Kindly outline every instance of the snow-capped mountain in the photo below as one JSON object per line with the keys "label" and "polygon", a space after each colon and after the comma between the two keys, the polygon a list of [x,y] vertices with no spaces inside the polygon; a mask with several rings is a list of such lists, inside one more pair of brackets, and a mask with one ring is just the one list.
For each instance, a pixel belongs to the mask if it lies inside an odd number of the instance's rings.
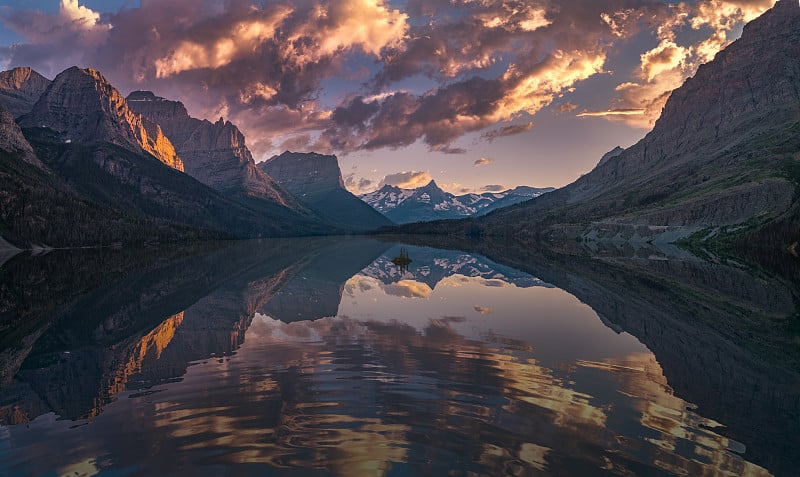
{"label": "snow-capped mountain", "polygon": [[501,192],[489,192],[481,194],[468,194],[457,196],[442,190],[433,180],[423,187],[415,189],[403,189],[387,184],[377,191],[359,196],[362,200],[398,224],[447,219],[453,219],[483,215],[498,208],[512,205],[536,197],[554,189],[550,188],[535,188],[524,186]]}
{"label": "snow-capped mountain", "polygon": [[380,189],[370,193],[359,195],[359,198],[381,213],[385,213],[395,208],[413,194],[415,190],[403,189],[390,185],[385,185]]}

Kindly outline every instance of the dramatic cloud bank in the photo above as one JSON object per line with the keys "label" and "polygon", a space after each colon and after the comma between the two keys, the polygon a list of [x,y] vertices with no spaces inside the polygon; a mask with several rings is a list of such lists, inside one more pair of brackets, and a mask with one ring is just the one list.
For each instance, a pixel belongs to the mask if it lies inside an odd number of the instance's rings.
{"label": "dramatic cloud bank", "polygon": [[[387,0],[341,0],[263,1],[141,0],[140,6],[102,15],[73,0],[62,0],[56,14],[0,6],[0,22],[26,40],[0,49],[0,63],[8,66],[29,65],[51,77],[72,64],[97,67],[122,90],[149,88],[161,95],[184,101],[193,114],[209,118],[224,116],[239,124],[257,156],[283,149],[346,152],[401,148],[419,141],[431,151],[453,154],[466,152],[453,144],[468,133],[487,143],[516,134],[536,134],[531,117],[550,105],[556,113],[601,117],[647,128],[658,115],[669,93],[730,42],[737,26],[767,10],[776,0],[700,0],[670,4],[647,0],[410,0],[396,5]],[[620,80],[604,111],[588,111],[569,97],[587,78],[612,73]],[[609,65],[616,47],[647,34],[658,43],[640,54],[636,71],[611,71]]]}

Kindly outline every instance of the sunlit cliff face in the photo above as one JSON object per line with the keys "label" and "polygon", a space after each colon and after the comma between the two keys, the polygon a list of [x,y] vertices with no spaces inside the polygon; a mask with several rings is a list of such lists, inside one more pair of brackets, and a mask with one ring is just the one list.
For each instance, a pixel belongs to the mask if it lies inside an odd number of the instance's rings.
{"label": "sunlit cliff face", "polygon": [[[481,155],[520,157],[520,142],[506,139],[519,134],[543,144],[564,143],[567,133],[543,140],[537,128],[573,117],[567,124],[570,131],[590,131],[600,117],[642,130],[651,128],[670,92],[739,35],[741,26],[774,5],[775,0],[695,0],[682,2],[554,0],[460,1],[316,0],[305,2],[235,0],[224,5],[196,0],[143,0],[138,7],[95,11],[75,0],[62,0],[57,11],[32,11],[17,1],[0,10],[0,20],[9,39],[0,49],[0,63],[7,66],[29,65],[51,77],[71,64],[97,67],[122,90],[147,89],[185,102],[194,116],[215,119],[224,115],[242,128],[258,160],[285,149],[352,154],[365,151],[379,158],[392,150],[417,145],[431,152],[466,156],[454,181],[478,177],[469,167]],[[377,184],[380,178],[359,170],[354,177]],[[617,144],[631,137],[616,130]],[[434,170],[419,163],[413,164],[414,170]],[[560,176],[574,178],[574,170]],[[592,146],[613,148],[614,143]]]}

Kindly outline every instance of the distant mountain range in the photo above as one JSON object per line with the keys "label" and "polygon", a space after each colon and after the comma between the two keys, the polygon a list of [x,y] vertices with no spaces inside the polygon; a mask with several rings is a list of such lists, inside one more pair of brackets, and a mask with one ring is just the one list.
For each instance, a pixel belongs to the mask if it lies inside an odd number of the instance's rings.
{"label": "distant mountain range", "polygon": [[523,186],[500,192],[474,193],[457,196],[443,190],[433,180],[424,186],[416,189],[404,189],[390,185],[385,185],[377,191],[360,195],[362,200],[396,223],[401,224],[439,220],[453,219],[484,215],[494,210],[529,200],[555,189],[549,188],[535,188]]}
{"label": "distant mountain range", "polygon": [[671,94],[653,130],[634,146],[607,154],[592,171],[571,184],[529,202],[506,208],[476,219],[407,226],[404,232],[511,236],[519,240],[558,240],[673,241],[687,238],[701,242],[710,239],[746,246],[780,247],[797,253],[800,228],[800,57],[800,6],[796,0],[780,0],[773,8],[745,26],[742,35]]}

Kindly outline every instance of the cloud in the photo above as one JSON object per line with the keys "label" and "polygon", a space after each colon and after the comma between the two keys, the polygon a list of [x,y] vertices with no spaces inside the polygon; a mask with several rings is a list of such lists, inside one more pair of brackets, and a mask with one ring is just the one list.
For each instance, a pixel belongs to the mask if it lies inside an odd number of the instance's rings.
{"label": "cloud", "polygon": [[0,10],[0,20],[17,33],[26,38],[33,44],[46,44],[66,40],[77,41],[81,47],[94,46],[105,40],[112,25],[101,22],[101,15],[87,7],[79,5],[78,0],[60,0],[58,12],[54,14],[48,14],[37,10],[31,11],[17,11],[6,7]]}
{"label": "cloud", "polygon": [[559,105],[554,108],[555,112],[559,114],[564,114],[569,113],[575,111],[578,107],[578,106],[569,102],[566,102]]}
{"label": "cloud", "polygon": [[483,157],[480,158],[474,161],[473,166],[474,167],[479,167],[489,165],[495,162],[495,160],[491,158]]}
{"label": "cloud", "polygon": [[433,291],[427,284],[411,280],[401,280],[395,283],[385,285],[381,284],[381,287],[386,294],[389,295],[408,298],[421,298],[428,299]]}
{"label": "cloud", "polygon": [[10,7],[0,7],[0,22],[28,41],[0,48],[0,62],[4,64],[25,66],[32,65],[41,73],[53,77],[67,67],[82,60],[84,50],[93,50],[106,42],[113,26],[103,21],[100,14],[84,6],[79,5],[78,0],[60,0],[58,12],[50,14],[37,10],[15,10]]}
{"label": "cloud", "polygon": [[453,193],[451,194],[457,195],[464,194],[470,191],[470,189],[463,186],[463,184],[455,182],[445,183],[437,183],[440,188],[446,192]]}
{"label": "cloud", "polygon": [[507,188],[506,186],[497,184],[492,184],[494,185],[486,185],[481,188],[482,191],[487,192],[500,192],[508,189]]}
{"label": "cloud", "polygon": [[307,133],[293,136],[292,136],[282,142],[279,147],[280,149],[285,151],[302,152],[308,152],[306,150],[311,142],[312,139],[310,134]]}
{"label": "cloud", "polygon": [[433,179],[428,171],[406,171],[387,175],[379,182],[379,188],[385,185],[390,185],[406,189],[411,189],[421,187],[428,184]]}
{"label": "cloud", "polygon": [[493,313],[493,309],[489,307],[477,305],[473,306],[474,310],[482,315],[488,315]]}
{"label": "cloud", "polygon": [[355,173],[351,173],[346,175],[344,179],[345,187],[351,192],[356,195],[365,193],[373,189],[374,189],[374,181],[361,177],[362,178],[357,178]]}
{"label": "cloud", "polygon": [[527,122],[527,123],[511,125],[496,129],[491,130],[485,133],[483,133],[481,137],[485,139],[489,142],[493,142],[497,138],[520,134],[531,130],[534,126],[534,122]]}
{"label": "cloud", "polygon": [[585,111],[580,113],[575,116],[579,117],[594,117],[617,116],[638,116],[643,115],[647,112],[645,109],[611,109],[613,110],[595,111]]}
{"label": "cloud", "polygon": [[[521,122],[550,105],[563,114],[577,109],[566,97],[586,79],[608,72],[606,62],[612,49],[644,32],[655,32],[656,47],[641,52],[636,69],[624,73],[603,117],[649,128],[671,91],[729,42],[734,27],[768,9],[776,0],[696,0],[676,3],[647,0],[533,0],[511,1],[465,0],[411,0],[394,4],[386,0],[320,0],[253,2],[249,0],[206,1],[200,0],[145,0],[110,14],[100,14],[74,0],[63,0],[57,13],[0,7],[0,21],[25,39],[18,44],[0,48],[0,64],[29,65],[51,77],[72,64],[96,67],[122,91],[147,88],[163,96],[183,101],[194,116],[217,119],[222,114],[245,132],[255,156],[269,155],[286,146],[330,152],[372,151],[384,148],[401,148],[419,142],[430,150],[452,155],[467,152],[453,144],[468,133],[480,133],[486,141],[531,130],[533,122]],[[323,89],[328,84],[348,84],[351,89],[327,94]],[[609,114],[621,110],[644,110],[644,114]]]}

